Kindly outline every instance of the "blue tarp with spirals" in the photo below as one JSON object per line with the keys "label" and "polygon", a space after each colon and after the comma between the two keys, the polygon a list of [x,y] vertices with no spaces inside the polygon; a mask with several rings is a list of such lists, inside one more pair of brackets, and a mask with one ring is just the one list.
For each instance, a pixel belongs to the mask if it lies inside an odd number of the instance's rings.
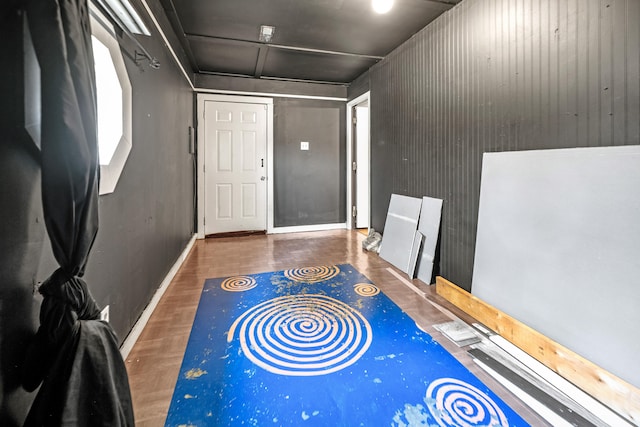
{"label": "blue tarp with spirals", "polygon": [[336,265],[206,280],[165,426],[452,426],[523,426],[528,424],[521,418],[430,336],[416,327],[415,322],[387,297],[370,281],[350,265]]}

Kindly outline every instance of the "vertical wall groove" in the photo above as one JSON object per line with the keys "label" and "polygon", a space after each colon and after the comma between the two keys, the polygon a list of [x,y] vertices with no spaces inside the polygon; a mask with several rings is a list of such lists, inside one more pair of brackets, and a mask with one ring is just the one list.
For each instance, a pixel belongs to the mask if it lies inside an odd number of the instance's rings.
{"label": "vertical wall groove", "polygon": [[417,34],[370,70],[372,169],[372,226],[382,230],[391,192],[419,197],[425,195],[444,199],[440,252],[440,274],[469,290],[471,284],[483,152],[629,144],[640,144],[640,2],[635,0],[465,0]]}

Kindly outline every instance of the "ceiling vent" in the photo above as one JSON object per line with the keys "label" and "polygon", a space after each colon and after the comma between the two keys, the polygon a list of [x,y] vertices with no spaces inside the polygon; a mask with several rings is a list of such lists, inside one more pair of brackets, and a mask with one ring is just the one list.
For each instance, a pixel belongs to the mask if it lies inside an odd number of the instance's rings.
{"label": "ceiling vent", "polygon": [[259,41],[266,43],[270,43],[272,40],[273,36],[275,32],[275,28],[274,26],[262,25],[260,28]]}

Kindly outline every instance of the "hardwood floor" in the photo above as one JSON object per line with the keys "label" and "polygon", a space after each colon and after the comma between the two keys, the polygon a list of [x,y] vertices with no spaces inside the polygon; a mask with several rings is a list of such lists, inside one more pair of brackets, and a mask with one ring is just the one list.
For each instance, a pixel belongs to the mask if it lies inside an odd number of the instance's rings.
{"label": "hardwood floor", "polygon": [[[319,265],[349,263],[375,283],[382,291],[415,320],[420,327],[431,335],[533,426],[547,426],[546,422],[475,365],[464,348],[459,348],[434,329],[433,325],[451,320],[444,313],[418,295],[387,270],[391,266],[377,255],[361,250],[361,243],[365,236],[355,231],[336,230],[338,231],[285,234],[199,240],[164,295],[126,361],[132,393],[137,426],[163,426],[164,424],[204,282],[208,278],[257,273]],[[434,288],[414,279],[414,284],[427,294],[427,298],[446,308],[468,322],[473,320],[436,294]]]}

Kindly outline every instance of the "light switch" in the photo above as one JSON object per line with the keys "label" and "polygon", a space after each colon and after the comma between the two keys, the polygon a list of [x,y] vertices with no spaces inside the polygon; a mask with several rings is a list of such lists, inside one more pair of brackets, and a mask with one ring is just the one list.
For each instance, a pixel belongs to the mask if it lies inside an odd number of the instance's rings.
{"label": "light switch", "polygon": [[300,144],[300,149],[303,150],[309,150],[309,142],[303,141]]}

